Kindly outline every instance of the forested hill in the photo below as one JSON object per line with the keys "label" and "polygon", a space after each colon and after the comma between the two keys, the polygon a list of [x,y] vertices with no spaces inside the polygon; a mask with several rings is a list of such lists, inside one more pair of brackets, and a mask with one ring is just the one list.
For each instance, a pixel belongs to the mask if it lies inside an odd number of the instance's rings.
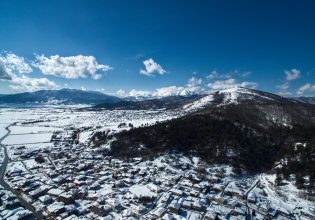
{"label": "forested hill", "polygon": [[[176,151],[186,154],[198,156],[211,163],[228,163],[233,165],[237,171],[245,170],[254,173],[270,170],[277,162],[287,159],[278,172],[287,177],[291,174],[301,174],[306,175],[313,179],[315,178],[315,106],[286,99],[273,101],[271,97],[267,97],[268,102],[255,102],[254,98],[250,101],[226,104],[207,105],[192,112],[183,117],[167,121],[146,127],[136,128],[116,134],[111,145],[111,155],[125,158],[141,156],[146,157],[154,157],[162,153]],[[296,147],[297,143],[304,143],[303,147]]]}

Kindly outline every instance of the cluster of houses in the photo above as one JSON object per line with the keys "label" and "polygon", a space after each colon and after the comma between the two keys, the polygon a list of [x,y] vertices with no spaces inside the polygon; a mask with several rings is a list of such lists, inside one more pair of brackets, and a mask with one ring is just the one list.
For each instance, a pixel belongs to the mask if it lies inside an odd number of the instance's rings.
{"label": "cluster of houses", "polygon": [[32,217],[32,212],[23,207],[16,195],[14,194],[10,191],[5,189],[1,186],[0,187],[0,219],[14,220],[19,219],[27,219]]}
{"label": "cluster of houses", "polygon": [[20,209],[21,216],[15,219],[26,219],[31,215],[39,214],[44,219],[109,219],[162,219],[166,220],[187,219],[191,220],[242,219],[248,218],[261,219],[290,219],[292,215],[276,207],[269,207],[265,210],[260,207],[253,206],[259,198],[252,198],[251,190],[256,181],[239,180],[233,179],[230,172],[222,166],[214,169],[199,169],[187,160],[179,160],[177,155],[166,155],[151,161],[144,161],[140,158],[135,158],[125,161],[104,155],[102,148],[92,148],[82,143],[74,144],[71,135],[63,136],[61,132],[53,136],[54,147],[41,148],[31,151],[24,147],[17,147],[9,163],[21,163],[21,166],[7,169],[5,180],[17,195],[32,206],[32,212],[23,208],[14,194],[0,190],[2,208],[1,213],[2,220],[5,213],[4,210]]}

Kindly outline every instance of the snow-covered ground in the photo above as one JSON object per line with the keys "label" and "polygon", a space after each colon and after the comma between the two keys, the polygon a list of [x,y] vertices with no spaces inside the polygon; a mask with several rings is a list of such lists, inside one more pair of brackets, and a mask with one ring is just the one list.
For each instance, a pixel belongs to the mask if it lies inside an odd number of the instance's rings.
{"label": "snow-covered ground", "polygon": [[132,186],[129,188],[129,191],[138,197],[143,196],[156,196],[156,193],[154,193],[148,188],[149,187],[145,185],[141,185],[137,184]]}
{"label": "snow-covered ground", "polygon": [[27,126],[23,125],[25,126],[12,126],[10,127],[11,133],[11,135],[16,134],[28,134],[45,133],[51,133],[55,131],[59,131],[63,129],[59,128],[52,127],[34,126]]}
{"label": "snow-covered ground", "polygon": [[0,124],[0,138],[4,136],[7,132],[7,130],[5,129],[6,128],[1,126],[4,124]]}
{"label": "snow-covered ground", "polygon": [[[238,104],[245,96],[247,100],[261,99],[264,100],[271,100],[273,99],[265,95],[260,94],[249,89],[238,87],[233,87],[235,88],[231,88],[219,91],[217,93],[213,93],[200,99],[188,104],[182,107],[185,112],[194,111],[210,105],[222,106],[223,105]],[[220,104],[216,103],[217,104],[213,103],[215,100],[215,95],[222,95],[224,100],[220,101]]]}
{"label": "snow-covered ground", "polygon": [[[86,142],[92,133],[98,130],[102,131],[107,130],[117,131],[125,129],[129,129],[130,122],[134,127],[156,123],[158,121],[162,121],[179,116],[178,112],[158,111],[127,111],[123,110],[111,111],[79,111],[66,108],[62,109],[53,109],[45,108],[41,109],[36,108],[32,109],[0,109],[0,137],[4,136],[7,132],[4,128],[11,124],[10,128],[11,133],[3,142],[3,144],[10,145],[49,142],[53,132],[56,131],[63,131],[69,129],[73,129],[90,128],[80,134],[80,142]],[[126,123],[128,126],[118,126],[122,123]]]}
{"label": "snow-covered ground", "polygon": [[16,145],[34,143],[41,143],[50,142],[52,135],[52,133],[44,133],[40,134],[32,134],[14,135],[10,135],[1,143],[8,145]]}
{"label": "snow-covered ground", "polygon": [[[0,109],[0,137],[4,136],[7,132],[4,128],[10,125],[11,134],[1,142],[7,146],[8,155],[10,159],[7,168],[7,173],[14,175],[14,173],[30,173],[34,175],[38,174],[40,179],[46,178],[44,182],[52,181],[40,174],[32,171],[32,169],[43,165],[36,162],[34,158],[28,158],[22,161],[19,159],[19,151],[23,151],[25,156],[29,152],[45,148],[52,149],[54,145],[50,141],[54,131],[59,131],[64,136],[69,134],[69,131],[80,130],[79,138],[79,142],[84,143],[88,143],[89,139],[94,132],[99,131],[105,131],[118,132],[122,130],[144,125],[149,125],[161,121],[177,117],[183,113],[174,111],[139,111],[126,110],[104,111],[85,111],[65,108],[53,109],[44,108],[46,109]],[[136,167],[140,173],[146,173],[150,175],[148,179],[155,179],[165,191],[169,191],[171,183],[182,177],[187,177],[194,176],[198,169],[202,167],[206,168],[207,175],[207,179],[216,180],[219,176],[222,182],[213,184],[213,188],[219,188],[224,191],[225,186],[226,193],[231,192],[238,193],[243,196],[250,189],[249,196],[260,195],[261,200],[251,207],[260,209],[257,204],[269,207],[278,207],[291,213],[295,211],[298,207],[315,207],[298,195],[302,192],[296,189],[291,183],[279,188],[274,186],[275,176],[271,175],[263,174],[259,176],[249,176],[243,179],[233,177],[232,167],[228,166],[211,164],[206,166],[199,158],[195,157],[190,158],[176,155],[169,155],[156,158],[152,161],[144,161],[137,163]],[[139,197],[143,195],[157,197],[158,193],[153,192],[148,186],[148,182],[143,181],[143,177],[137,174],[132,183],[124,193]],[[111,184],[106,183],[101,185],[99,190],[89,190],[89,194],[95,194],[103,196],[112,194],[114,191]],[[196,102],[194,106],[187,106],[187,109],[191,109],[198,108],[212,99],[211,97],[207,97]],[[59,158],[52,162],[49,161],[50,157],[47,153],[45,156],[45,164],[53,165],[56,162],[59,170],[65,165],[61,163],[58,166]],[[181,180],[181,184],[187,188],[191,188],[190,181],[185,180]],[[198,218],[198,213],[187,211],[186,216],[192,216],[191,218]],[[90,157],[87,144],[86,153],[80,152],[80,156]],[[0,163],[2,162],[4,153],[3,148],[0,148]],[[261,181],[259,185],[252,188],[258,180]],[[237,97],[230,97],[230,100],[237,100]],[[190,165],[192,169],[185,170]],[[64,150],[61,146],[60,151]],[[150,174],[154,170],[154,174]]]}

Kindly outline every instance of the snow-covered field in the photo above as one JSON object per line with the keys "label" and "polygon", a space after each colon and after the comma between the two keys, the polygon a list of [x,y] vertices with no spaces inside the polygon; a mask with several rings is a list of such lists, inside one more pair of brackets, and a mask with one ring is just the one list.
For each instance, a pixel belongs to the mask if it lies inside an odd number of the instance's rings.
{"label": "snow-covered field", "polygon": [[10,135],[1,143],[8,145],[16,145],[34,143],[41,143],[50,142],[52,134],[53,133],[45,133],[41,134],[30,134],[14,135]]}
{"label": "snow-covered field", "polygon": [[[79,142],[86,142],[95,131],[111,130],[113,133],[125,129],[130,129],[129,124],[131,124],[135,127],[150,124],[180,116],[179,112],[158,111],[126,111],[122,110],[112,111],[83,111],[75,109],[63,108],[38,108],[26,109],[0,108],[0,137],[2,137],[8,132],[4,128],[10,125],[10,135],[1,142],[8,146],[8,151],[10,156],[13,156],[15,146],[24,145],[28,149],[37,149],[47,147],[51,147],[53,143],[49,143],[54,131],[65,132],[69,130],[79,129],[84,130],[79,134]],[[127,126],[120,126],[123,122]]]}
{"label": "snow-covered field", "polygon": [[135,127],[143,125],[152,124],[156,122],[165,120],[179,116],[178,112],[158,111],[127,111],[123,110],[111,111],[80,111],[68,109],[51,109],[45,108],[43,109],[0,109],[0,133],[1,137],[6,134],[5,127],[11,124],[10,128],[11,134],[3,143],[8,145],[13,144],[33,143],[42,142],[48,142],[53,131],[62,131],[72,128],[76,129],[85,128],[90,128],[90,130],[83,132],[80,136],[80,141],[85,142],[92,132],[96,130],[106,130],[110,129],[116,131],[129,128],[125,126],[118,127],[119,124],[124,123],[128,124],[130,123]]}
{"label": "snow-covered field", "polygon": [[27,134],[44,133],[51,133],[55,131],[59,131],[63,129],[59,128],[52,127],[34,126],[12,126],[10,127],[11,133],[11,135],[16,134]]}
{"label": "snow-covered field", "polygon": [[3,125],[1,123],[0,125],[0,138],[4,136],[7,132],[5,128],[1,126]]}

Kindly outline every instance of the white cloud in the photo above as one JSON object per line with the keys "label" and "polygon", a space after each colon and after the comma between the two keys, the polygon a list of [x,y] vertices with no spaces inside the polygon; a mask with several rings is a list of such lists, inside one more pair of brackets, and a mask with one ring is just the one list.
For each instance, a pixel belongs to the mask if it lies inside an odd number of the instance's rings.
{"label": "white cloud", "polygon": [[22,57],[16,55],[12,53],[5,53],[0,55],[0,80],[6,80],[11,82],[10,88],[21,91],[28,91],[30,92],[43,89],[55,89],[59,87],[55,83],[51,81],[46,78],[33,78],[25,76],[24,74],[33,72],[33,70],[27,61]]}
{"label": "white cloud", "polygon": [[[289,82],[286,82],[282,84],[277,86],[277,88],[282,89],[280,90],[287,90],[288,89],[290,85],[289,86]],[[283,92],[285,91],[281,91]]]}
{"label": "white cloud", "polygon": [[153,76],[154,73],[160,73],[158,74],[162,75],[167,72],[162,68],[162,66],[161,65],[157,63],[151,58],[150,59],[144,60],[143,63],[145,66],[145,70],[141,69],[140,70],[140,74],[142,74],[148,76]]}
{"label": "white cloud", "polygon": [[15,90],[26,91],[32,92],[33,91],[45,89],[49,90],[58,88],[58,87],[54,82],[49,80],[46,78],[31,78],[27,77],[24,75],[20,76],[22,77],[18,77],[16,76],[12,77],[12,82],[14,84],[9,87]]}
{"label": "white cloud", "polygon": [[155,91],[139,90],[133,89],[129,92],[125,92],[124,90],[119,90],[115,93],[118,95],[122,97],[128,97],[126,96],[137,97],[163,97],[181,95],[187,95],[188,93],[188,92],[185,87],[169,86],[168,87],[164,87],[156,89]]}
{"label": "white cloud", "polygon": [[215,70],[213,70],[206,78],[211,80],[214,79],[227,79],[232,77],[233,76],[229,73],[220,73]]}
{"label": "white cloud", "polygon": [[26,62],[24,58],[16,55],[12,53],[5,53],[0,55],[0,61],[3,65],[9,74],[18,73],[29,73],[33,71],[30,65]]}
{"label": "white cloud", "polygon": [[233,76],[238,77],[242,77],[244,78],[252,74],[250,71],[240,72],[242,71],[236,70],[230,71],[227,73],[220,73],[216,70],[213,70],[206,78],[210,80],[219,79],[223,80],[224,79],[229,79],[233,77]]}
{"label": "white cloud", "polygon": [[153,94],[153,96],[160,97],[172,96],[179,95],[187,95],[183,93],[185,93],[185,88],[183,87],[171,86],[167,86],[169,87],[164,87],[156,89],[156,90]]}
{"label": "white cloud", "polygon": [[[194,94],[199,94],[204,93],[204,89],[200,86],[202,82],[202,79],[199,79],[195,77],[191,77],[188,81],[187,86],[171,86],[163,87],[159,88],[154,91],[147,94],[147,96],[158,97],[177,96],[177,95],[182,96],[184,96]],[[130,92],[129,95],[131,95]]]}
{"label": "white cloud", "polygon": [[206,78],[211,80],[214,79],[224,79],[231,78],[231,74],[226,74],[220,73],[215,70],[213,70]]}
{"label": "white cloud", "polygon": [[194,87],[200,85],[202,83],[202,79],[201,78],[191,77],[188,81],[188,82],[187,86],[190,87]]}
{"label": "white cloud", "polygon": [[297,92],[297,95],[304,95],[305,92],[311,92],[315,91],[315,84],[312,84],[308,83],[304,85],[299,88]]}
{"label": "white cloud", "polygon": [[94,56],[88,56],[78,55],[74,56],[62,57],[58,55],[54,55],[49,57],[42,55],[36,55],[36,58],[32,65],[40,69],[43,74],[48,75],[69,79],[86,78],[91,77],[96,80],[100,79],[103,75],[98,72],[104,72],[108,71],[112,69],[112,67],[103,64],[99,64]]}
{"label": "white cloud", "polygon": [[229,79],[225,80],[218,80],[212,83],[209,83],[208,86],[211,90],[220,90],[227,89],[231,88],[236,87],[236,80],[234,79]]}
{"label": "white cloud", "polygon": [[142,97],[147,97],[152,95],[150,91],[140,90],[132,89],[129,93],[128,95],[131,96],[136,97],[140,97],[144,96]]}
{"label": "white cloud", "polygon": [[139,90],[134,89],[129,92],[123,90],[119,90],[115,93],[121,97],[132,96],[137,97],[141,96],[144,97],[157,97],[178,96],[176,95],[183,96],[197,94],[207,94],[216,91],[236,87],[240,87],[255,88],[259,85],[254,82],[244,82],[238,83],[235,79],[219,80],[209,84],[205,87],[201,78],[191,77],[187,82],[186,86],[169,86],[158,88],[153,91]]}
{"label": "white cloud", "polygon": [[282,84],[276,86],[276,87],[281,90],[278,93],[279,95],[286,96],[292,95],[292,92],[288,91],[288,90],[290,86],[290,81],[295,80],[301,77],[301,75],[300,70],[294,69],[290,69],[292,70],[286,70],[284,71],[285,75],[285,79],[286,81]]}
{"label": "white cloud", "polygon": [[235,79],[231,78],[232,79],[222,80],[218,80],[212,83],[209,83],[208,86],[211,91],[216,91],[221,90],[228,89],[236,87],[245,87],[253,89],[257,87],[258,85],[257,83],[253,82],[246,82],[237,83],[237,81]]}
{"label": "white cloud", "polygon": [[286,76],[286,80],[290,81],[293,80],[300,78],[301,74],[300,75],[300,70],[294,69],[290,69],[292,70],[285,70],[284,72]]}
{"label": "white cloud", "polygon": [[3,64],[0,62],[0,81],[8,81],[12,79],[10,75],[8,73]]}
{"label": "white cloud", "polygon": [[202,85],[203,81],[201,78],[191,77],[188,81],[187,85],[181,93],[182,95],[195,94],[204,94],[205,92],[205,90]]}
{"label": "white cloud", "polygon": [[283,91],[279,91],[277,94],[281,96],[290,96],[293,94],[291,92],[284,90]]}
{"label": "white cloud", "polygon": [[117,91],[116,94],[117,95],[120,97],[122,97],[126,96],[126,92],[123,90],[121,89]]}
{"label": "white cloud", "polygon": [[250,74],[251,76],[251,72],[247,71],[248,72],[244,72],[240,74],[240,76],[245,77],[249,76]]}
{"label": "white cloud", "polygon": [[239,84],[240,87],[244,87],[252,89],[255,89],[258,85],[258,83],[254,82],[248,82],[246,81]]}

